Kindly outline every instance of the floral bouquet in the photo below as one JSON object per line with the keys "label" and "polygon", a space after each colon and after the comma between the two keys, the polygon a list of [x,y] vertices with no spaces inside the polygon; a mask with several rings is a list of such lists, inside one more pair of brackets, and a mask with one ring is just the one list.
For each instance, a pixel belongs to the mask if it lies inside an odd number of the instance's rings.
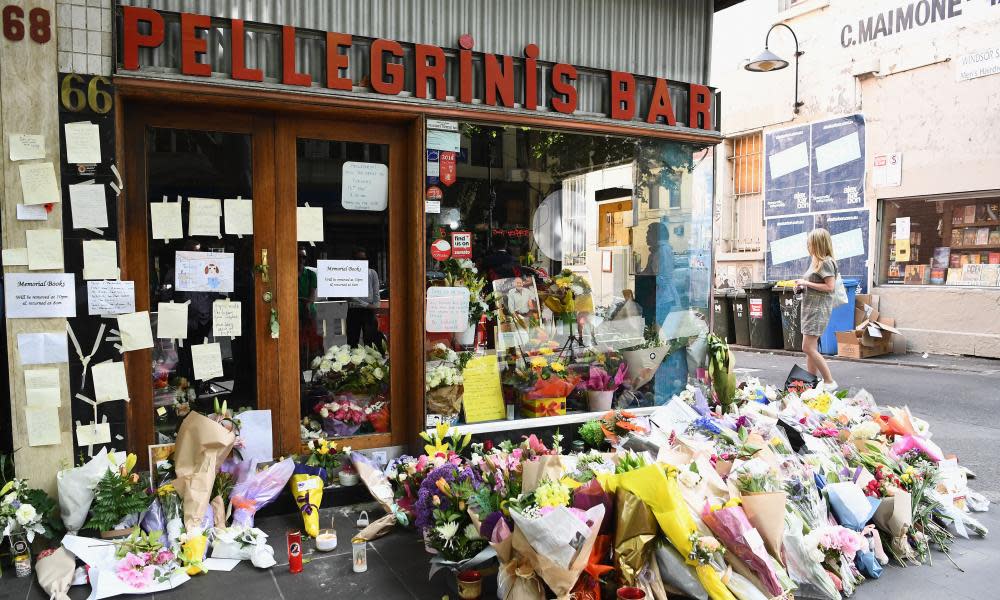
{"label": "floral bouquet", "polygon": [[250,560],[255,567],[262,568],[270,568],[276,564],[273,548],[266,543],[267,535],[258,528],[234,525],[226,528],[216,528],[211,531],[212,545],[212,558],[219,558],[241,560]]}
{"label": "floral bouquet", "polygon": [[33,542],[36,535],[41,535],[51,539],[55,538],[55,532],[58,526],[51,516],[55,508],[55,502],[42,491],[29,488],[26,480],[15,478],[6,483],[0,490],[0,540],[13,534],[23,533],[29,542]]}
{"label": "floral bouquet", "polygon": [[587,393],[588,409],[592,411],[605,411],[610,409],[614,394],[622,385],[626,378],[628,367],[625,362],[621,362],[613,378],[603,366],[592,364],[589,368],[588,376],[583,382],[583,386]]}
{"label": "floral bouquet", "polygon": [[440,269],[445,273],[444,285],[450,287],[464,287],[468,289],[470,295],[469,318],[469,326],[472,327],[479,323],[481,317],[489,311],[488,295],[484,293],[486,282],[486,278],[479,275],[477,267],[471,260],[450,258],[441,262]]}
{"label": "floral bouquet", "polygon": [[302,464],[294,463],[293,472],[288,480],[291,492],[302,515],[305,533],[311,537],[316,537],[319,532],[319,509],[322,499],[324,482],[326,478],[325,471],[322,467],[315,467]]}
{"label": "floral bouquet", "polygon": [[137,460],[135,454],[128,454],[124,463],[116,468],[107,470],[99,481],[95,490],[95,497],[90,509],[90,517],[85,526],[103,532],[130,529],[137,524],[142,513],[150,506],[152,499],[147,492],[148,482],[145,477],[132,472]]}
{"label": "floral bouquet", "polygon": [[846,596],[852,595],[856,586],[864,580],[854,565],[855,555],[866,546],[862,534],[840,526],[827,526],[815,529],[805,536],[805,547],[812,561],[822,565],[838,590]]}
{"label": "floral bouquet", "polygon": [[781,569],[768,554],[763,540],[759,532],[751,524],[738,500],[734,500],[722,505],[705,506],[702,512],[702,518],[705,523],[730,552],[744,562],[758,578],[766,591],[771,597],[783,595],[787,590],[779,573]]}
{"label": "floral bouquet", "polygon": [[347,458],[339,448],[337,442],[331,439],[323,437],[308,440],[305,444],[305,448],[309,453],[304,463],[309,466],[321,467],[325,470],[328,484],[332,482],[336,477],[338,472]]}
{"label": "floral bouquet", "polygon": [[343,437],[355,434],[367,420],[364,407],[353,401],[353,396],[348,394],[336,397],[340,400],[318,403],[314,408],[314,412],[320,416],[323,422],[323,432],[338,437]]}
{"label": "floral bouquet", "polygon": [[563,269],[559,274],[552,278],[544,290],[539,290],[539,298],[543,305],[550,309],[556,318],[567,324],[576,323],[580,315],[585,315],[594,312],[591,286],[585,277],[568,269]]}
{"label": "floral bouquet", "polygon": [[422,530],[427,550],[433,554],[429,578],[442,568],[455,572],[472,568],[492,558],[495,553],[472,520],[469,510],[469,498],[482,483],[476,471],[468,466],[461,468],[447,462],[429,473],[422,483],[415,508],[416,526]]}
{"label": "floral bouquet", "polygon": [[797,512],[789,511],[785,516],[785,531],[783,542],[787,570],[792,580],[800,587],[796,595],[806,598],[816,598],[824,600],[840,600],[841,596],[833,579],[823,566],[823,555],[819,552],[814,539],[806,540],[806,532],[811,529]]}
{"label": "floral bouquet", "polygon": [[125,594],[148,594],[173,589],[187,581],[189,577],[185,572],[176,553],[159,543],[161,537],[160,532],[154,531],[144,535],[133,529],[128,538],[118,542],[68,535],[63,538],[62,545],[66,550],[85,563],[92,592],[90,598],[97,600]]}
{"label": "floral bouquet", "polygon": [[648,430],[635,422],[637,417],[635,414],[625,410],[613,410],[604,414],[599,420],[602,430],[607,440],[614,444],[618,444],[621,439],[629,435],[640,433],[644,433]]}
{"label": "floral bouquet", "polygon": [[230,496],[230,503],[233,510],[232,519],[233,526],[248,528],[253,526],[255,514],[259,509],[275,500],[294,472],[295,466],[294,461],[290,458],[275,463],[262,470],[258,471],[256,467],[256,461],[251,461],[251,466],[242,474],[233,487]]}
{"label": "floral bouquet", "polygon": [[742,464],[735,472],[735,484],[740,494],[743,509],[751,525],[759,532],[772,556],[783,563],[781,544],[784,533],[784,519],[787,495],[779,483],[777,477],[761,459],[754,459]]}
{"label": "floral bouquet", "polygon": [[441,415],[449,421],[457,420],[462,407],[463,391],[463,372],[466,365],[472,356],[471,352],[456,352],[443,344],[439,343],[428,353],[428,359],[425,370],[425,395],[428,413]]}

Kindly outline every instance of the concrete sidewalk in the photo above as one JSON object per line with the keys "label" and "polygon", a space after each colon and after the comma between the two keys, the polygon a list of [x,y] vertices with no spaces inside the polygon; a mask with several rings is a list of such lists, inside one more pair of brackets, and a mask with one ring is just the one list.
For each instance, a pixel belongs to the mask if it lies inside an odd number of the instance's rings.
{"label": "concrete sidewalk", "polygon": [[[926,355],[919,353],[907,353],[905,354],[891,354],[861,359],[832,356],[826,356],[827,360],[870,364],[877,365],[885,365],[972,372],[983,374],[1000,374],[1000,359],[965,356],[941,355]],[[734,351],[750,353],[767,354],[782,356],[796,356],[804,358],[803,352],[790,351],[775,349],[763,349],[734,345],[729,345]]]}

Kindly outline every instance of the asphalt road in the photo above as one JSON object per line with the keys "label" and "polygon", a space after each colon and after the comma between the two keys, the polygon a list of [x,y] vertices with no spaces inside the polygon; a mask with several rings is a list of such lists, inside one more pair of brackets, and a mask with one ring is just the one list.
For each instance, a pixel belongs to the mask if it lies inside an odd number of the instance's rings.
{"label": "asphalt road", "polygon": [[[988,497],[994,503],[990,512],[975,514],[991,531],[986,539],[956,540],[951,555],[964,572],[955,568],[942,553],[934,553],[934,565],[903,568],[888,566],[879,580],[863,583],[855,595],[855,599],[916,598],[927,600],[1000,598],[995,578],[1000,559],[1000,495],[1000,388],[1000,375],[995,368],[976,372],[834,360],[830,362],[831,371],[840,386],[868,390],[880,405],[891,406],[908,405],[914,415],[929,422],[934,440],[946,454],[954,453],[961,463],[977,474],[969,486]],[[795,362],[805,366],[804,355],[800,357],[750,352],[737,352],[735,362],[739,378],[753,376],[780,386]]]}

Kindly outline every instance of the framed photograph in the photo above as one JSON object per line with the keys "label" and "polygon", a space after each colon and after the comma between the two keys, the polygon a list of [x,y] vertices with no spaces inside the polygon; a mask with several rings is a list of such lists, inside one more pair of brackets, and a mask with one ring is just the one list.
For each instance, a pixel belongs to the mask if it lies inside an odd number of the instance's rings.
{"label": "framed photograph", "polygon": [[603,250],[601,258],[601,269],[603,273],[611,273],[613,269],[612,262],[612,252],[607,250]]}
{"label": "framed photograph", "polygon": [[530,337],[530,332],[541,325],[541,307],[534,277],[530,275],[493,280],[493,284],[498,306],[498,346],[501,350],[514,346],[524,346]]}

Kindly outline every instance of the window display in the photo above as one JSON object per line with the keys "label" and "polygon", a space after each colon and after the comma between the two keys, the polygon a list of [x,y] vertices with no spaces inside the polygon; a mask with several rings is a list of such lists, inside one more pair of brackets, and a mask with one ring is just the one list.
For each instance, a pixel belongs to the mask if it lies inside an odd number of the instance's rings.
{"label": "window display", "polygon": [[[427,422],[467,423],[551,416],[663,404],[696,376],[704,361],[711,254],[711,207],[713,154],[710,148],[675,142],[452,122],[452,131],[439,131],[427,137],[425,402]],[[451,135],[449,146],[460,151],[446,150],[440,139]]]}
{"label": "window display", "polygon": [[1000,286],[1000,198],[975,200],[947,201],[936,200],[888,201],[883,202],[883,233],[882,282],[888,284],[970,286],[991,287]]}

